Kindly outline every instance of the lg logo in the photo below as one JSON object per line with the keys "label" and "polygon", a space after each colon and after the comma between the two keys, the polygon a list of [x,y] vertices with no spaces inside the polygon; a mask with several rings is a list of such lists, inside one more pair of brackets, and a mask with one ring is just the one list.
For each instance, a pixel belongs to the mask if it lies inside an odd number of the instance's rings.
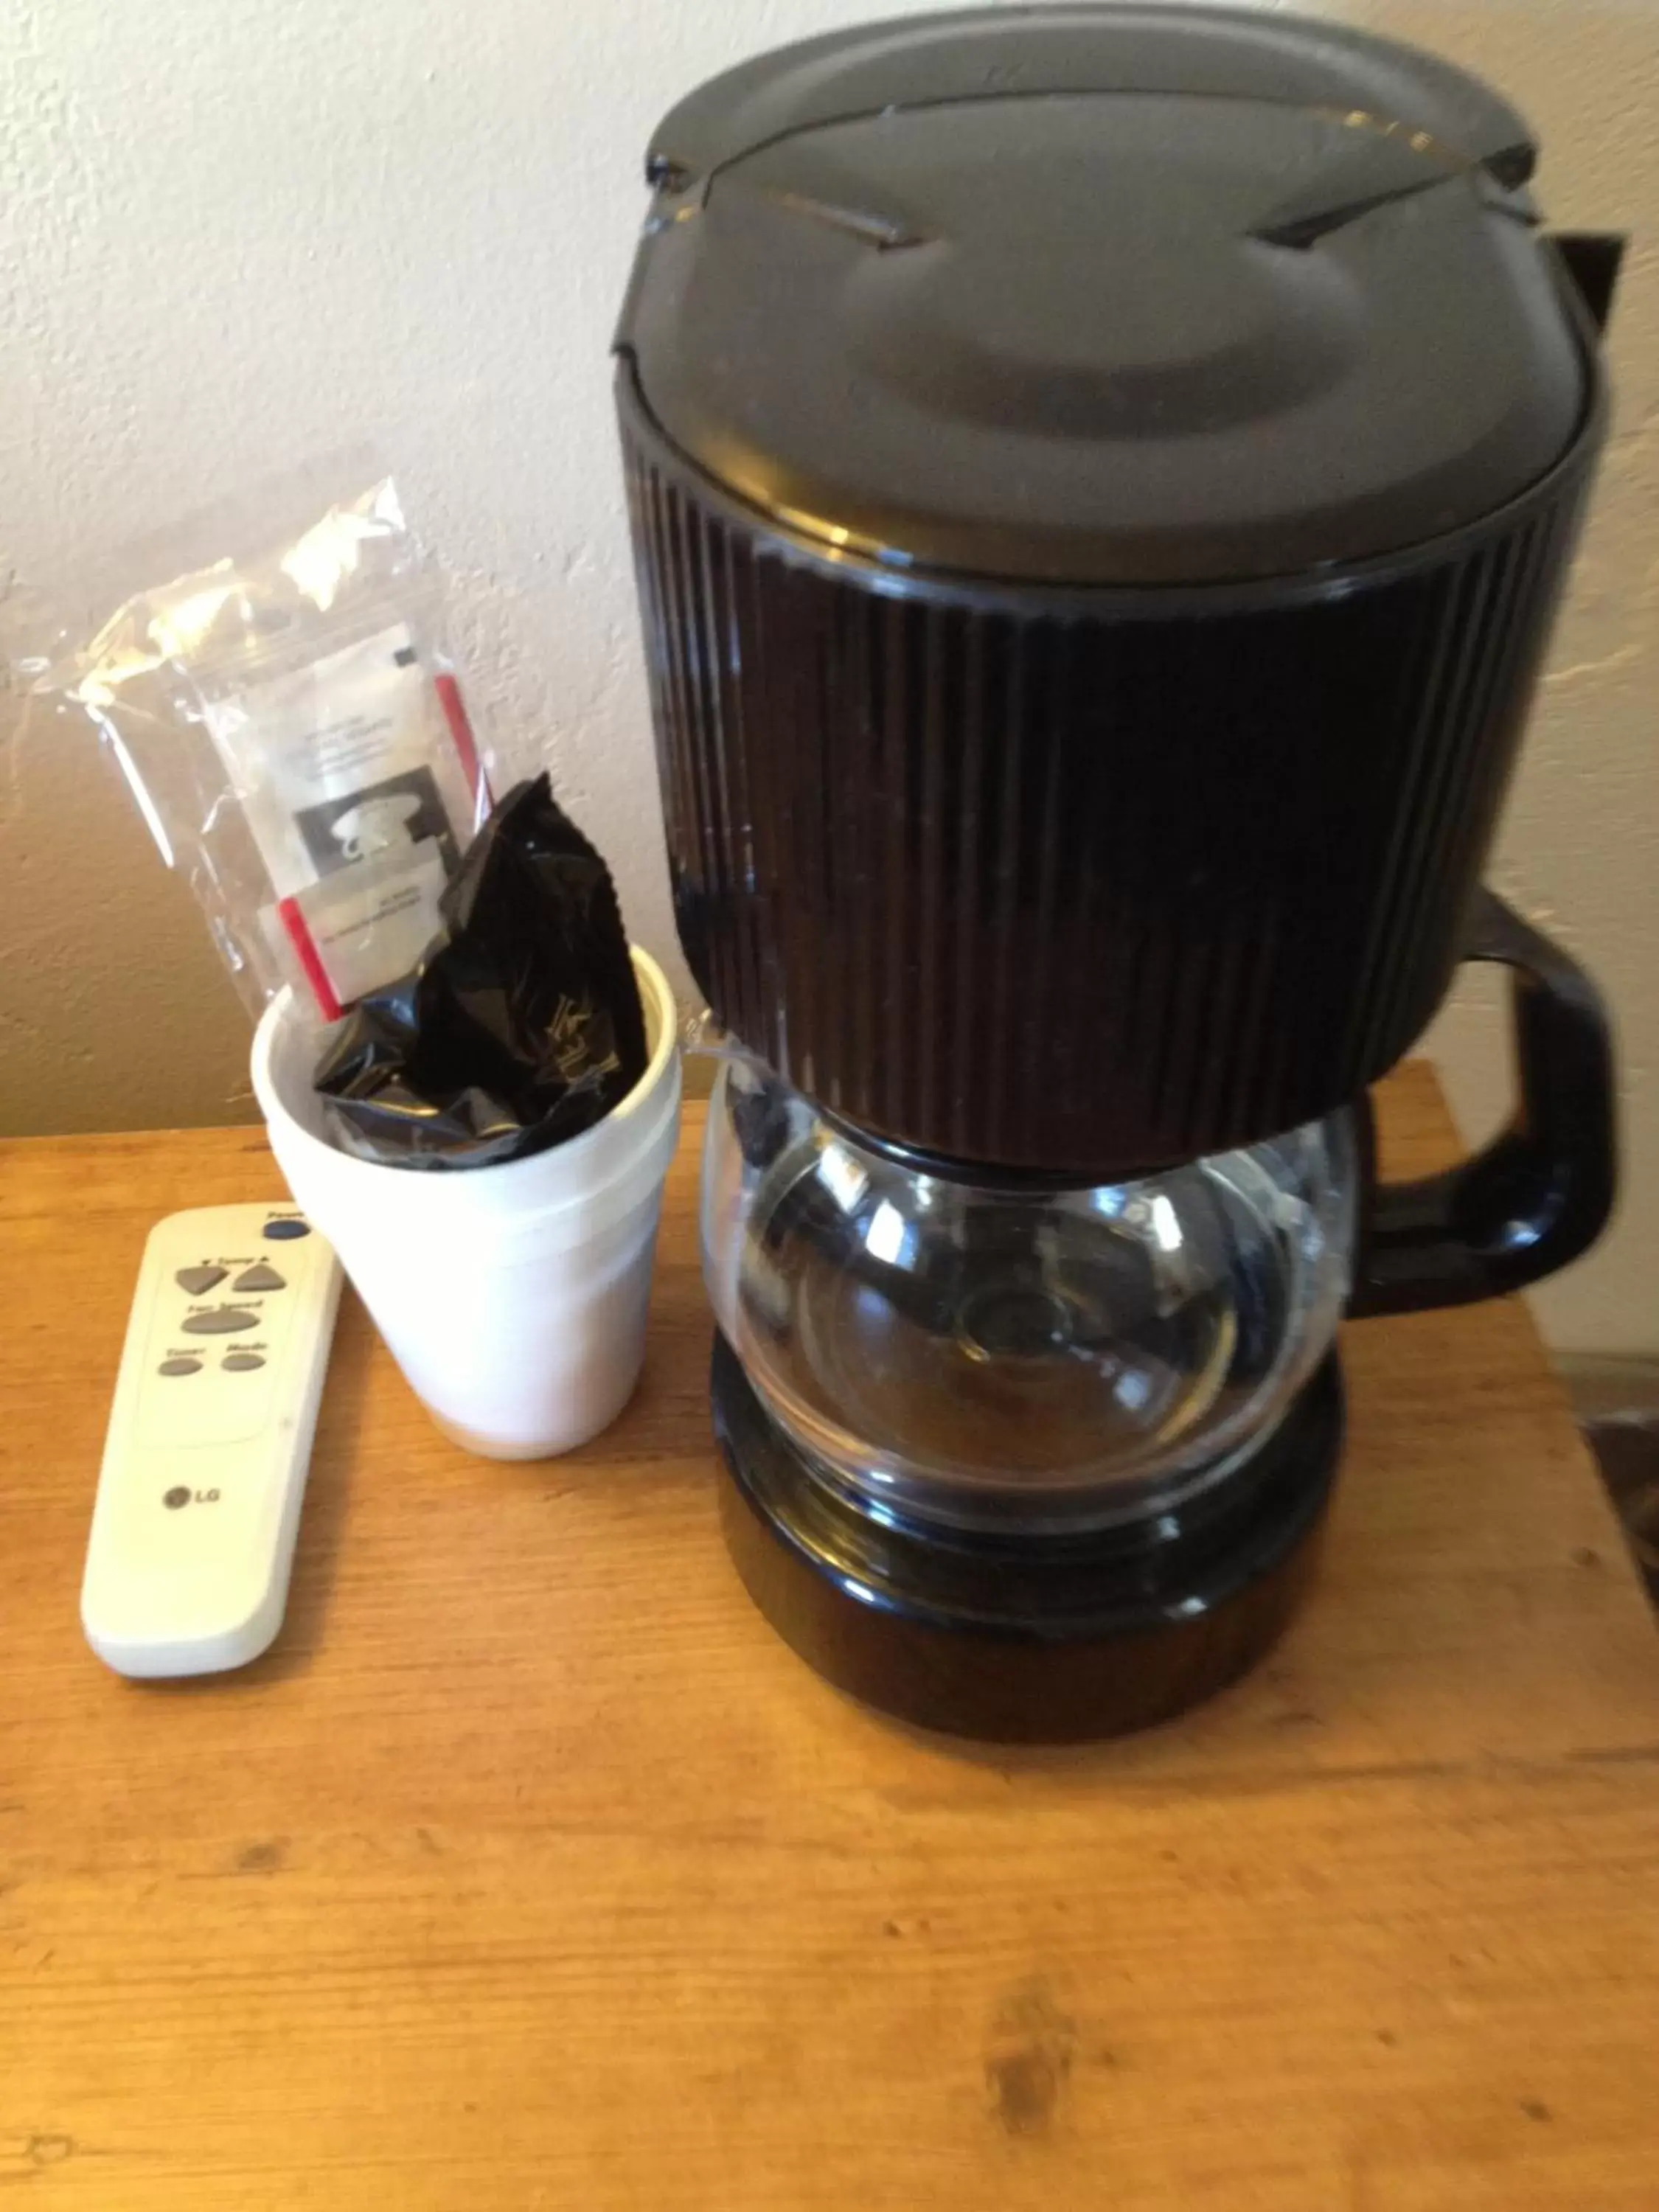
{"label": "lg logo", "polygon": [[185,1486],[175,1486],[164,1492],[162,1502],[168,1510],[176,1510],[191,1503],[210,1504],[219,1502],[222,1492],[217,1487],[194,1491]]}

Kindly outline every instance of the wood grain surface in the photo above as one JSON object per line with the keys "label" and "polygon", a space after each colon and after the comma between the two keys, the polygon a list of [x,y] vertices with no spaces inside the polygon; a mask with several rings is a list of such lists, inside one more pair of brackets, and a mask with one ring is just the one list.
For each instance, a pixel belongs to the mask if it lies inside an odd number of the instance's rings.
{"label": "wood grain surface", "polygon": [[[1659,1644],[1615,1529],[1524,1310],[1515,1304],[1349,1329],[1352,1441],[1320,1588],[1279,1655],[1212,1707],[1151,1736],[1083,1753],[979,1752],[891,1727],[828,1690],[775,1641],[738,1589],[718,1540],[705,1386],[709,1327],[694,1256],[694,1111],[671,1188],[647,1374],[635,1405],[594,1447],[541,1467],[470,1460],[432,1430],[349,1297],[341,1313],[284,1634],[244,1674],[188,1686],[131,1686],[105,1672],[80,1640],[76,1595],[109,1395],[144,1232],[167,1210],[280,1193],[264,1141],[251,1130],[12,1143],[0,1156],[0,2201],[52,2212],[201,2212],[389,2206],[398,2212],[929,2212],[1227,2208],[1227,2212],[1630,2212],[1659,2204]],[[1385,1135],[1396,1166],[1419,1168],[1447,1137],[1431,1079],[1411,1067],[1386,1086]]]}

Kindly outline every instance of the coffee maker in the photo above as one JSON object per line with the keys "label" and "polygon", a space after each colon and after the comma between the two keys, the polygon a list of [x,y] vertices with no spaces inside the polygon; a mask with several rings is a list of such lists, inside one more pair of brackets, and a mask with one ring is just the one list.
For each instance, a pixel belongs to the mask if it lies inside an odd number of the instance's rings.
{"label": "coffee maker", "polygon": [[[921,16],[814,39],[732,69],[672,110],[649,150],[650,210],[617,339],[617,389],[678,931],[728,1048],[710,1107],[701,1215],[726,1540],[748,1591],[790,1644],[837,1685],[912,1723],[989,1738],[1062,1741],[1158,1722],[1236,1677],[1277,1637],[1308,1584],[1342,1449],[1339,1321],[1510,1292],[1573,1261],[1600,1232],[1613,1198],[1612,1076],[1604,1014],[1584,974],[1480,882],[1605,426],[1599,347],[1617,242],[1543,231],[1526,125],[1483,84],[1432,58],[1334,24],[1205,7],[1079,5]],[[1466,959],[1501,962],[1512,977],[1517,1104],[1509,1126],[1474,1158],[1409,1187],[1377,1181],[1366,1089],[1407,1050]]]}

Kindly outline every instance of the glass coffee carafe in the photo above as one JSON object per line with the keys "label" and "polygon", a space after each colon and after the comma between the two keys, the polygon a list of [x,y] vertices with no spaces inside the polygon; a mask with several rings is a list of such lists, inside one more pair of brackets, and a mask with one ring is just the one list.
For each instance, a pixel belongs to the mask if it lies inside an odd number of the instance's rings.
{"label": "glass coffee carafe", "polygon": [[1085,1184],[918,1158],[818,1107],[750,1054],[726,1058],[710,1099],[702,1198],[702,1266],[716,1321],[714,1406],[731,1480],[722,1495],[729,1546],[752,1595],[793,1644],[835,1681],[900,1716],[984,1736],[1095,1735],[1158,1719],[1231,1678],[1273,1640],[1306,1585],[1340,1451],[1344,1415],[1335,1334],[1343,1317],[1459,1303],[1516,1287],[1563,1266],[1594,1237],[1611,1202],[1610,1077],[1604,1021],[1583,972],[1486,892],[1468,939],[1470,956],[1508,963],[1513,976],[1519,1100],[1512,1122],[1480,1153],[1437,1176],[1402,1186],[1377,1181],[1367,1098],[1274,1138],[1118,1182]]}
{"label": "glass coffee carafe", "polygon": [[1350,1116],[1340,1114],[1269,1142],[1121,1184],[1058,1189],[913,1171],[832,1122],[763,1068],[738,1061],[722,1069],[710,1108],[702,1196],[703,1267],[718,1323],[769,1414],[823,1480],[902,1518],[969,1527],[1085,1529],[1134,1518],[1192,1498],[1273,1429],[1329,1346],[1350,1287],[1356,1213],[1356,1152]]}

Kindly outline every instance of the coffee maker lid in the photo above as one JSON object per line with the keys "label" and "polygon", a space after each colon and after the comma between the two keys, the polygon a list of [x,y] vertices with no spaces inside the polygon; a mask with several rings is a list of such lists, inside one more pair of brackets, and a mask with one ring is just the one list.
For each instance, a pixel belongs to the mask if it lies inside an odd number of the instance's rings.
{"label": "coffee maker lid", "polygon": [[811,40],[742,65],[701,88],[664,120],[647,160],[656,195],[617,339],[645,408],[686,458],[764,517],[807,543],[891,566],[1055,583],[1163,586],[1297,575],[1407,550],[1479,520],[1526,489],[1568,451],[1588,415],[1594,370],[1553,247],[1537,235],[1525,187],[1534,155],[1522,120],[1476,81],[1425,55],[1335,25],[1232,9],[1095,5],[976,11],[900,21]]}

